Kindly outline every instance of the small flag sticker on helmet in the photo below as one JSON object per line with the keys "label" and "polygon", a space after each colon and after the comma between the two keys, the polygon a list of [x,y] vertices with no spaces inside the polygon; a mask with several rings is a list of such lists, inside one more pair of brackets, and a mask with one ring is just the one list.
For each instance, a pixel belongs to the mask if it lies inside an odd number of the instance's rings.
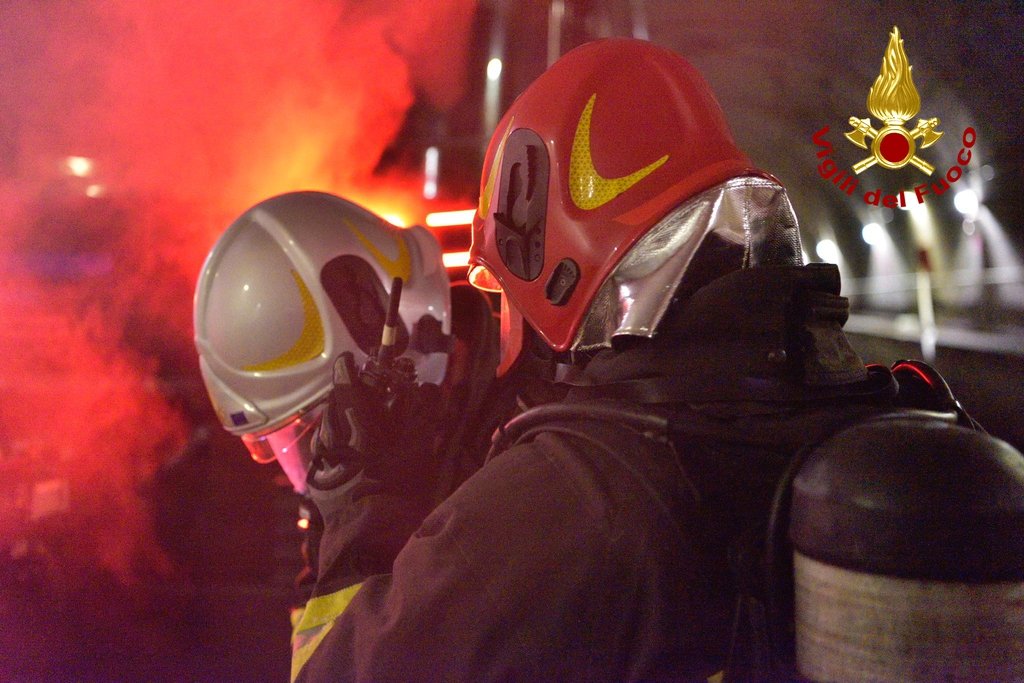
{"label": "small flag sticker on helmet", "polygon": [[231,421],[234,426],[241,426],[247,424],[248,421],[246,417],[244,412],[235,412],[230,415]]}

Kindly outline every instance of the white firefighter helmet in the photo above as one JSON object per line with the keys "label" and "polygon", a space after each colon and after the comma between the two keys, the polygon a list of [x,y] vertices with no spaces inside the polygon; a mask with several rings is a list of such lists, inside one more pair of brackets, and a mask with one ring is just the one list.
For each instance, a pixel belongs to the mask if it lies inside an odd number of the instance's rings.
{"label": "white firefighter helmet", "polygon": [[391,283],[396,276],[403,279],[396,352],[414,360],[418,382],[441,383],[447,367],[450,327],[449,283],[436,239],[423,227],[396,228],[362,207],[331,194],[307,191],[282,194],[257,204],[238,217],[219,238],[204,263],[197,285],[194,303],[194,330],[201,372],[211,401],[226,431],[242,437],[254,459],[264,463],[276,458],[298,492],[305,491],[309,436],[332,385],[332,366],[337,355],[350,350],[360,366],[379,344]]}

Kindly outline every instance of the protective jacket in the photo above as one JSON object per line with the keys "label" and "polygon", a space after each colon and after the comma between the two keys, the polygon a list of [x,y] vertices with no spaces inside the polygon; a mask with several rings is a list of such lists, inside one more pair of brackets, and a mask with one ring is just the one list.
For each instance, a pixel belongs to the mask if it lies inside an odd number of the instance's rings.
{"label": "protective jacket", "polygon": [[[490,460],[427,517],[395,557],[391,570],[314,597],[294,641],[304,656],[293,660],[293,671],[301,681],[542,680],[598,681],[705,680],[725,667],[737,587],[729,556],[765,518],[776,482],[793,454],[847,424],[890,408],[894,390],[891,374],[868,372],[841,332],[847,310],[835,267],[757,267],[722,277],[697,292],[664,323],[665,333],[626,349],[605,350],[591,360],[564,402],[513,422]],[[336,548],[332,563],[346,563],[344,548]],[[346,519],[361,520],[359,505],[345,513]],[[327,533],[346,535],[345,526],[329,527]]]}

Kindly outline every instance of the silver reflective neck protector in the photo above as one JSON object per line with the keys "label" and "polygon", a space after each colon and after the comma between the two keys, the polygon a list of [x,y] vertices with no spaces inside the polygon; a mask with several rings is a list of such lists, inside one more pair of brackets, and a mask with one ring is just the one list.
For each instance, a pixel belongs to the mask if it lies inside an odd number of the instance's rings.
{"label": "silver reflective neck protector", "polygon": [[699,194],[676,208],[636,242],[597,292],[571,348],[575,352],[611,346],[612,338],[619,335],[653,336],[696,252],[707,236],[713,234],[730,243],[743,246],[742,261],[735,264],[736,269],[765,265],[803,265],[803,260],[797,220],[784,188],[775,181],[759,176],[747,176],[731,179]]}

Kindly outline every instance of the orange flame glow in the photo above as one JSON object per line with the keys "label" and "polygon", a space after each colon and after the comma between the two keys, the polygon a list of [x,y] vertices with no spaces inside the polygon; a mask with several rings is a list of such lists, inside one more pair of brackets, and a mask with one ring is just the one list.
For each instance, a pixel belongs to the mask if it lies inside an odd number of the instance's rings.
{"label": "orange flame glow", "polygon": [[[0,125],[0,274],[0,311],[3,364],[0,369],[0,450],[25,462],[45,455],[66,472],[76,524],[91,530],[80,547],[82,562],[95,561],[127,579],[135,567],[160,564],[139,491],[158,465],[181,450],[189,428],[184,412],[201,388],[191,336],[192,292],[204,256],[232,219],[257,202],[285,191],[308,189],[334,192],[410,225],[426,214],[420,171],[377,173],[382,154],[397,134],[417,97],[442,110],[460,98],[476,0],[394,0],[384,4],[339,0],[224,0],[188,4],[173,0],[85,0],[68,3],[9,0],[0,23],[0,62],[5,65]],[[185,386],[173,396],[167,385]]]}

